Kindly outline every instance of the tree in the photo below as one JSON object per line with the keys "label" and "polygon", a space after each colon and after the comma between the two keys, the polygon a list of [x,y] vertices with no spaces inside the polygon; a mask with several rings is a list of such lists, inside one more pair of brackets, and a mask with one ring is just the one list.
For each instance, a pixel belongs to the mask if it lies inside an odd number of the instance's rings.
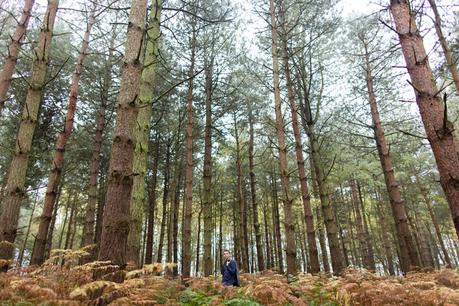
{"label": "tree", "polygon": [[[40,36],[37,48],[34,52],[34,56],[32,68],[32,73],[19,127],[17,133],[14,153],[8,173],[8,178],[6,188],[6,195],[3,201],[3,209],[0,219],[0,259],[8,260],[13,257],[14,243],[16,236],[20,209],[24,193],[24,188],[30,152],[40,107],[44,87],[46,84],[46,75],[53,30],[59,2],[58,0],[49,0],[42,27],[40,31]],[[7,269],[7,265],[3,267]]]}
{"label": "tree", "polygon": [[447,113],[446,95],[443,102],[439,96],[441,91],[437,89],[424,46],[422,37],[417,27],[415,19],[410,7],[408,0],[390,0],[390,11],[393,17],[407,67],[411,80],[411,84],[415,92],[416,100],[424,126],[427,137],[432,148],[440,175],[440,182],[449,204],[457,235],[459,235],[459,144],[455,136],[453,124],[448,120]]}
{"label": "tree", "polygon": [[118,97],[116,124],[111,153],[103,220],[103,225],[98,258],[102,260],[109,260],[122,267],[126,264],[126,252],[130,215],[129,211],[133,180],[133,164],[134,152],[136,143],[134,138],[138,109],[135,103],[139,93],[140,78],[143,66],[140,58],[144,37],[147,4],[147,0],[134,0],[132,1],[125,47],[124,66],[121,78],[120,93]]}
{"label": "tree", "polygon": [[308,187],[303,154],[303,149],[301,135],[298,120],[298,108],[295,99],[295,94],[290,71],[289,54],[289,50],[288,46],[289,40],[289,34],[292,30],[287,28],[287,23],[285,15],[285,5],[282,0],[280,12],[281,25],[280,23],[282,47],[283,56],[284,72],[290,109],[291,110],[292,126],[295,142],[295,150],[302,197],[304,213],[304,217],[306,222],[308,247],[310,265],[312,274],[320,273],[320,269],[316,242],[314,222],[310,201],[310,196]]}
{"label": "tree", "polygon": [[0,74],[0,117],[4,108],[5,103],[8,99],[7,95],[11,84],[12,78],[18,57],[22,41],[26,33],[29,22],[31,16],[31,12],[35,1],[33,0],[25,0],[20,20],[18,22],[15,32],[11,38],[11,42],[8,48],[8,54],[2,70]]}
{"label": "tree", "polygon": [[131,217],[128,241],[128,260],[134,263],[135,266],[139,266],[140,242],[142,223],[142,217],[146,202],[145,183],[147,164],[147,159],[150,130],[150,125],[154,96],[154,87],[156,79],[156,75],[157,65],[159,61],[159,51],[160,25],[162,2],[161,0],[154,0],[151,10],[148,25],[144,61],[140,84],[139,96],[137,101],[139,110],[137,120],[135,137],[136,143],[133,167],[133,171],[136,175],[133,180],[133,187],[131,199],[130,210]]}
{"label": "tree", "polygon": [[274,96],[276,119],[276,127],[278,143],[279,157],[279,164],[282,186],[282,192],[284,207],[284,222],[286,234],[287,245],[286,249],[287,261],[287,275],[297,275],[296,256],[295,229],[292,211],[292,200],[290,193],[289,172],[287,166],[287,147],[285,141],[285,135],[281,105],[280,85],[279,76],[278,44],[275,6],[274,4],[274,0],[270,0],[269,5],[270,3],[271,35],[271,46],[273,69]]}
{"label": "tree", "polygon": [[79,83],[89,44],[89,40],[92,28],[95,22],[95,15],[97,2],[93,2],[89,15],[86,29],[81,46],[73,75],[69,93],[68,104],[64,128],[59,134],[56,143],[56,147],[53,158],[51,171],[48,180],[44,206],[42,213],[38,232],[34,246],[33,256],[30,264],[35,264],[39,265],[44,262],[45,248],[49,227],[56,199],[58,187],[61,180],[64,161],[64,157],[66,146],[72,132],[74,120],[78,97]]}

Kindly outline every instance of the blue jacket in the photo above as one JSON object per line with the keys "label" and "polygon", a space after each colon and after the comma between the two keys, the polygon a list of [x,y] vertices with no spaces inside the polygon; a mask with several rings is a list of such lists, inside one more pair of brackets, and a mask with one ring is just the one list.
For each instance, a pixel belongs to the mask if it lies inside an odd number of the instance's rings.
{"label": "blue jacket", "polygon": [[235,260],[231,259],[229,262],[225,262],[222,266],[221,268],[222,278],[222,283],[225,285],[239,286],[239,281],[238,270],[237,265]]}

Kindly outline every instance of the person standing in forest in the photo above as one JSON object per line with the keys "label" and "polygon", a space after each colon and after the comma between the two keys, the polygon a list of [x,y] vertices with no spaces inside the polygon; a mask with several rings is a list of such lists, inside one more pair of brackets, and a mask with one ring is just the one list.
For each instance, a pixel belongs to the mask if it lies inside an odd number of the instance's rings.
{"label": "person standing in forest", "polygon": [[239,286],[239,274],[236,262],[235,260],[231,258],[231,254],[229,250],[224,250],[223,252],[224,262],[222,265],[221,269],[222,277],[222,284],[225,286]]}

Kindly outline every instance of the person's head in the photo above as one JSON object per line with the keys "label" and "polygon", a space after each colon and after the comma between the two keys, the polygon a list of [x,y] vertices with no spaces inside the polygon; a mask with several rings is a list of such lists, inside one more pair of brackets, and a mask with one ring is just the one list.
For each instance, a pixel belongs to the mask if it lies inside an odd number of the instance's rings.
{"label": "person's head", "polygon": [[230,259],[231,257],[231,252],[229,250],[225,249],[223,252],[223,257],[225,261]]}

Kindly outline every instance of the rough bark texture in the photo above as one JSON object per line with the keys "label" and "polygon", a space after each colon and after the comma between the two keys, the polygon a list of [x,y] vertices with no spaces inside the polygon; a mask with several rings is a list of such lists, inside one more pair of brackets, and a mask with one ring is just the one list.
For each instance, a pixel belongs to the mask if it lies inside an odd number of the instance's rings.
{"label": "rough bark texture", "polygon": [[19,216],[21,204],[24,197],[24,187],[33,137],[38,119],[39,110],[42,98],[43,91],[46,84],[46,75],[49,58],[49,53],[59,0],[49,0],[43,23],[40,32],[38,45],[33,54],[32,72],[27,93],[25,104],[22,113],[19,127],[17,132],[13,157],[8,172],[8,176],[2,208],[3,208],[0,218],[0,259],[8,260],[12,258],[14,249],[14,243],[16,236]]}
{"label": "rough bark texture", "polygon": [[[254,162],[254,122],[251,104],[249,107],[249,144],[248,148],[249,162],[249,171],[250,181],[251,197],[253,213],[253,223],[255,235],[256,245],[257,260],[258,266],[258,271],[263,271],[265,268],[265,263],[263,254],[262,239],[262,234],[260,230],[260,226],[258,212],[258,205],[256,193],[256,186],[257,182],[254,170],[255,165]],[[268,247],[270,242],[266,241]]]}
{"label": "rough bark texture", "polygon": [[[324,228],[323,230],[324,222],[321,216],[320,210],[318,207],[313,210],[315,210],[316,220],[317,220],[318,236],[321,252],[322,262],[325,272],[329,272],[330,268],[327,249],[325,241]],[[312,160],[310,157],[311,178],[311,182],[313,193],[314,199],[320,199],[318,186],[317,181],[315,177],[314,165]],[[308,125],[304,124],[306,128],[306,126]]]}
{"label": "rough bark texture", "polygon": [[459,73],[457,67],[457,63],[453,56],[453,54],[450,49],[448,45],[445,37],[442,30],[442,22],[435,0],[428,0],[435,17],[435,29],[441,46],[446,60],[447,67],[451,74],[454,83],[456,88],[456,91],[459,95]]}
{"label": "rough bark texture", "polygon": [[454,127],[447,117],[446,104],[444,104],[439,95],[424,46],[422,37],[417,28],[414,16],[410,10],[409,1],[405,0],[390,0],[390,9],[395,23],[406,64],[416,96],[416,100],[428,139],[432,148],[440,176],[440,182],[446,196],[451,212],[457,235],[459,235],[459,144],[454,134]]}
{"label": "rough bark texture", "polygon": [[400,189],[396,179],[389,148],[385,136],[384,129],[381,122],[376,97],[373,86],[373,78],[370,57],[367,44],[363,36],[359,35],[360,39],[363,43],[365,55],[365,77],[367,85],[368,99],[370,105],[374,131],[379,157],[383,171],[387,190],[389,197],[397,233],[397,239],[400,252],[401,264],[401,268],[404,273],[410,271],[412,265],[419,266],[414,243],[408,223],[405,205],[402,199]]}
{"label": "rough bark texture", "polygon": [[129,210],[133,180],[133,164],[135,144],[134,137],[138,112],[136,105],[136,100],[138,96],[142,66],[140,59],[144,36],[147,4],[147,0],[133,0],[131,5],[125,49],[124,64],[121,80],[116,119],[116,124],[112,146],[108,176],[102,231],[98,260],[109,260],[123,267],[126,263],[126,252],[129,229],[130,214]]}
{"label": "rough bark texture", "polygon": [[307,133],[310,141],[310,157],[314,166],[315,176],[317,183],[321,204],[323,218],[326,229],[330,251],[330,254],[333,271],[336,274],[340,274],[344,268],[343,263],[343,255],[339,246],[338,229],[329,198],[327,182],[321,165],[319,159],[319,153],[318,149],[319,145],[316,137],[313,131],[313,127],[309,126]]}
{"label": "rough bark texture", "polygon": [[285,14],[283,10],[281,12],[282,43],[284,71],[291,114],[292,127],[295,141],[295,151],[302,197],[304,216],[306,222],[309,262],[311,269],[310,273],[315,274],[320,271],[314,223],[310,200],[310,196],[309,191],[304,163],[302,140],[300,130],[298,123],[298,109],[295,97],[292,80],[291,79],[289,59],[288,40],[288,34],[285,28]]}
{"label": "rough bark texture", "polygon": [[52,216],[58,189],[61,180],[64,163],[65,152],[66,146],[72,132],[78,97],[79,84],[89,44],[89,40],[92,28],[95,22],[95,14],[97,1],[94,1],[90,11],[86,28],[83,38],[78,57],[72,77],[68,99],[68,103],[66,116],[63,130],[58,135],[52,162],[52,168],[48,178],[48,182],[45,197],[43,210],[40,219],[39,227],[34,246],[33,255],[31,262],[32,265],[41,265],[45,259],[45,249],[49,226]]}
{"label": "rough bark texture", "polygon": [[113,27],[113,34],[111,38],[107,61],[104,71],[100,95],[101,99],[96,118],[96,128],[92,150],[90,166],[88,193],[88,201],[83,232],[83,239],[82,246],[86,246],[95,243],[99,243],[95,239],[95,229],[96,209],[98,198],[98,177],[100,165],[100,157],[101,153],[104,129],[105,129],[105,115],[109,100],[109,92],[111,85],[111,73],[114,63],[114,58],[113,53],[117,28]]}
{"label": "rough bark texture", "polygon": [[128,239],[128,248],[127,259],[135,266],[139,267],[140,248],[143,214],[146,207],[146,195],[145,191],[148,148],[150,132],[150,125],[154,96],[154,92],[156,77],[157,64],[159,60],[159,39],[161,34],[160,29],[160,21],[162,1],[160,0],[152,1],[152,6],[149,17],[144,60],[137,103],[139,110],[135,133],[136,145],[134,154],[133,171],[136,175],[133,179],[133,184],[130,207],[130,229]]}
{"label": "rough bark texture", "polygon": [[274,96],[276,119],[276,128],[279,152],[279,165],[281,176],[282,191],[284,214],[284,224],[286,233],[286,246],[287,268],[287,275],[297,275],[296,254],[295,229],[292,208],[292,200],[290,196],[290,182],[287,158],[287,146],[285,140],[285,135],[282,112],[281,105],[280,85],[279,74],[278,49],[278,40],[277,35],[276,16],[274,0],[270,0],[271,41],[272,45],[271,47],[273,67]]}
{"label": "rough bark texture", "polygon": [[5,106],[5,102],[9,99],[7,95],[12,81],[12,78],[17,61],[22,41],[26,33],[32,10],[35,0],[25,0],[21,16],[16,27],[15,32],[11,37],[11,42],[8,48],[7,55],[4,64],[3,68],[0,74],[0,117]]}
{"label": "rough bark texture", "polygon": [[193,128],[193,81],[192,77],[194,74],[196,50],[196,34],[195,23],[193,23],[191,46],[191,60],[189,74],[190,79],[188,84],[187,105],[187,118],[186,141],[186,163],[185,186],[185,199],[184,216],[182,240],[182,278],[189,278],[191,273],[191,233],[192,211],[192,206],[193,196],[192,192],[193,180],[193,138],[192,134]]}
{"label": "rough bark texture", "polygon": [[204,277],[211,275],[213,271],[212,250],[212,234],[213,226],[212,222],[213,206],[211,195],[212,173],[212,104],[213,82],[213,76],[212,72],[213,68],[213,58],[209,60],[207,52],[206,51],[204,62],[205,84],[205,115],[204,148],[203,185],[204,231],[203,240],[204,252],[203,259]]}

